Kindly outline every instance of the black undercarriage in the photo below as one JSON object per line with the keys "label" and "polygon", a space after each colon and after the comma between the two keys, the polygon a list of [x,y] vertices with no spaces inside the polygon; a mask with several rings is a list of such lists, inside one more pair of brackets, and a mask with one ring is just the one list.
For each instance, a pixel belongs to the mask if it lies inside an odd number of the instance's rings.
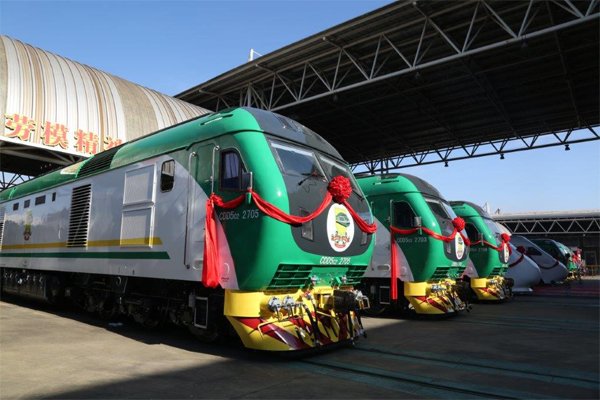
{"label": "black undercarriage", "polygon": [[132,277],[8,268],[1,268],[1,293],[25,297],[53,304],[71,303],[86,311],[97,314],[106,319],[112,319],[122,316],[129,317],[146,327],[155,327],[162,324],[171,323],[188,328],[195,336],[205,341],[213,341],[222,336],[231,336],[233,330],[223,315],[224,295],[223,290],[207,289],[199,283],[182,281]]}

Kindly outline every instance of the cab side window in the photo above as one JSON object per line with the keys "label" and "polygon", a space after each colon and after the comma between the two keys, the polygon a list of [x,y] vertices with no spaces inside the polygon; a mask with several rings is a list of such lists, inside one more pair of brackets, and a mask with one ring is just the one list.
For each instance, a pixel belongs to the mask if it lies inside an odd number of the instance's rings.
{"label": "cab side window", "polygon": [[471,223],[467,223],[465,227],[468,237],[470,241],[477,241],[479,240],[479,236],[480,234],[476,227]]}
{"label": "cab side window", "polygon": [[175,164],[174,160],[170,160],[163,163],[161,169],[161,176],[160,187],[162,192],[166,192],[171,191],[174,185],[175,171]]}
{"label": "cab side window", "polygon": [[243,171],[242,163],[239,154],[233,150],[228,150],[221,153],[220,176],[220,185],[221,189],[230,190],[241,190],[242,173]]}
{"label": "cab side window", "polygon": [[394,213],[394,218],[393,223],[396,227],[403,228],[410,228],[415,226],[415,214],[411,207],[408,203],[403,201],[404,202],[395,202],[393,207]]}

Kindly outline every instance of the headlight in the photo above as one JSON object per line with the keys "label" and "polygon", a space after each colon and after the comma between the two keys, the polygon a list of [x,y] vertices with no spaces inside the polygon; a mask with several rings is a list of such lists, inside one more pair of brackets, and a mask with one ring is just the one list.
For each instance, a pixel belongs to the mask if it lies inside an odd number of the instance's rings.
{"label": "headlight", "polygon": [[270,298],[268,302],[268,307],[271,312],[278,312],[278,311],[281,307],[281,303],[280,299],[274,296]]}

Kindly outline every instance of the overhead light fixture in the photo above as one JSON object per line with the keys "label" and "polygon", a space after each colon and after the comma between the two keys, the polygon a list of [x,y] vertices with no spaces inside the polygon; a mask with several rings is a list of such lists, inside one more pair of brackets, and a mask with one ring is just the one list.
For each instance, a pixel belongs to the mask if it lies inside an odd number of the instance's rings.
{"label": "overhead light fixture", "polygon": [[448,166],[448,161],[445,161],[444,166],[444,167],[448,167],[449,165]]}
{"label": "overhead light fixture", "polygon": [[504,153],[500,153],[500,159],[503,160],[505,159]]}
{"label": "overhead light fixture", "polygon": [[570,151],[570,149],[569,144],[565,144],[565,151]]}

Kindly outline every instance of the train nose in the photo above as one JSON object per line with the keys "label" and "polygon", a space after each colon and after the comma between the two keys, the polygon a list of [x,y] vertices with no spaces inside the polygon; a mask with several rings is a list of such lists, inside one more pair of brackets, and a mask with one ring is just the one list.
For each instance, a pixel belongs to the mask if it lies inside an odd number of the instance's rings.
{"label": "train nose", "polygon": [[526,284],[530,287],[531,287],[539,283],[542,278],[542,276],[541,272],[539,268],[536,264],[532,263],[528,267],[527,272],[528,272],[525,278],[526,282]]}

